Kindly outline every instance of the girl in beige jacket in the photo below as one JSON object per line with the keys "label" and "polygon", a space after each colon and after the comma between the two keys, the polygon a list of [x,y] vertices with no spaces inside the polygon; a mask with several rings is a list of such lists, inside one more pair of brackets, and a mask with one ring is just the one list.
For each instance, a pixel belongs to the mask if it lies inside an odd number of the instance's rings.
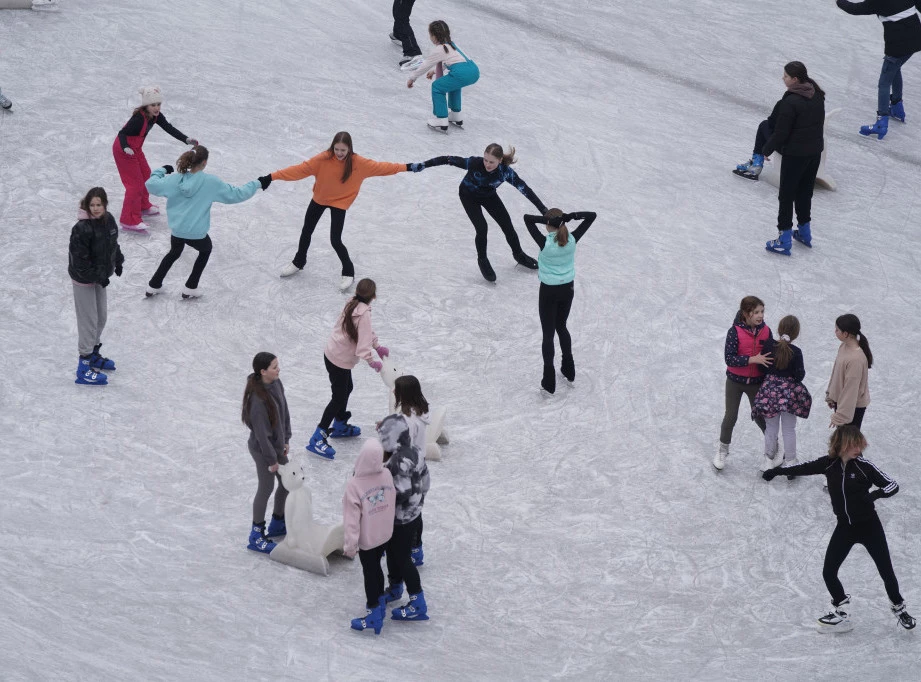
{"label": "girl in beige jacket", "polygon": [[868,386],[868,370],[872,365],[872,354],[866,337],[862,333],[859,319],[854,314],[845,314],[836,319],[835,335],[841,342],[826,393],[826,402],[833,411],[830,427],[836,427],[849,424],[860,428],[865,411],[870,402]]}

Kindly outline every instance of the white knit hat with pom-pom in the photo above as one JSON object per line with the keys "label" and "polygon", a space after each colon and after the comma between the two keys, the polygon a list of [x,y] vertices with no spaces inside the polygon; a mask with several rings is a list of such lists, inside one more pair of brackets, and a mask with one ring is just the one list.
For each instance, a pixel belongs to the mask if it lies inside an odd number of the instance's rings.
{"label": "white knit hat with pom-pom", "polygon": [[138,89],[141,96],[141,106],[145,106],[149,105],[162,103],[163,100],[160,87],[156,85],[144,86]]}

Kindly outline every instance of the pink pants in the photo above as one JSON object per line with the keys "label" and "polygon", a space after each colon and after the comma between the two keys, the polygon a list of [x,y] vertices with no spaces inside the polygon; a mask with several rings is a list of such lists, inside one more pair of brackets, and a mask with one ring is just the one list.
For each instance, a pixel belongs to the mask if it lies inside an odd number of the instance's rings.
{"label": "pink pants", "polygon": [[129,145],[135,153],[134,156],[126,154],[121,147],[117,136],[113,144],[113,155],[121,179],[125,188],[125,195],[120,220],[123,225],[136,225],[142,222],[141,211],[151,207],[149,196],[145,186],[146,180],[150,178],[151,171],[141,146],[133,140],[143,138],[129,138]]}

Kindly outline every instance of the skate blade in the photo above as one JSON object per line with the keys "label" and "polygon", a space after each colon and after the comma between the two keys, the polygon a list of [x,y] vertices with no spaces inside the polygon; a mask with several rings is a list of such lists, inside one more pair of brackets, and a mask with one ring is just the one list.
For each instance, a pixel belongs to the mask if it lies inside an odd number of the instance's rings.
{"label": "skate blade", "polygon": [[732,173],[739,177],[750,180],[755,181],[759,181],[759,176],[751,173],[747,171],[741,171],[737,169],[733,169]]}
{"label": "skate blade", "polygon": [[428,128],[434,131],[439,132],[446,134],[448,133],[448,126],[434,126],[430,124],[426,124]]}

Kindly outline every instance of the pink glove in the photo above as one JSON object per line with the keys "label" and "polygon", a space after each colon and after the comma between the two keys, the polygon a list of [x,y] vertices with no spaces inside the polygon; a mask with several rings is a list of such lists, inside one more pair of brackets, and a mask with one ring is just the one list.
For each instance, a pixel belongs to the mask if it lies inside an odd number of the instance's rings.
{"label": "pink glove", "polygon": [[382,369],[383,365],[380,361],[374,360],[369,363],[372,369],[378,373],[380,373]]}
{"label": "pink glove", "polygon": [[382,345],[375,348],[378,354],[381,358],[385,358],[389,356],[390,352],[388,348]]}

